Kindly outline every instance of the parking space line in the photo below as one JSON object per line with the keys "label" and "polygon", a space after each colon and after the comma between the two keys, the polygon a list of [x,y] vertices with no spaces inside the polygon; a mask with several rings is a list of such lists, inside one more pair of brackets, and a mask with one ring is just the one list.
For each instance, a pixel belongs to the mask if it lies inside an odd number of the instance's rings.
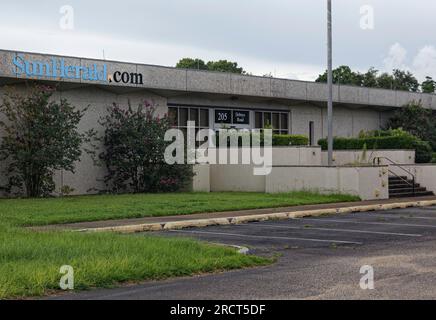
{"label": "parking space line", "polygon": [[320,239],[304,238],[288,237],[266,236],[247,235],[243,234],[225,233],[218,232],[198,231],[176,230],[170,230],[171,232],[184,233],[195,234],[216,235],[234,237],[250,238],[257,239],[265,239],[288,240],[294,240],[299,241],[316,242],[346,244],[352,244],[361,245],[364,243],[351,241],[336,240]]}
{"label": "parking space line", "polygon": [[298,227],[284,226],[278,225],[276,226],[274,225],[258,224],[258,226],[272,228],[292,229],[295,230],[308,230],[329,231],[339,232],[352,233],[363,233],[367,234],[388,235],[396,236],[415,237],[420,237],[423,235],[417,234],[412,234],[398,233],[386,232],[368,231],[364,230],[346,229],[325,228],[311,227]]}
{"label": "parking space line", "polygon": [[374,214],[374,216],[379,217],[387,218],[391,218],[410,219],[415,219],[432,220],[436,220],[436,216],[430,217],[414,216],[411,214],[394,214],[390,215]]}
{"label": "parking space line", "polygon": [[436,228],[436,226],[430,225],[408,224],[391,223],[387,222],[367,222],[361,221],[345,220],[321,219],[301,218],[291,218],[292,220],[311,221],[327,222],[344,223],[364,224],[375,225],[389,225],[394,226],[413,227],[432,228]]}

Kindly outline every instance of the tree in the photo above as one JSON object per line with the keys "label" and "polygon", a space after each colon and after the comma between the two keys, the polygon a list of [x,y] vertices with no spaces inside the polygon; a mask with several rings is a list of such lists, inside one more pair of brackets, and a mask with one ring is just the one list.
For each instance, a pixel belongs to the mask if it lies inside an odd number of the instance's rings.
{"label": "tree", "polygon": [[24,193],[28,197],[38,197],[50,195],[56,189],[53,177],[56,170],[62,170],[74,172],[74,163],[79,160],[82,153],[81,146],[87,139],[87,134],[78,132],[78,125],[86,110],[77,110],[64,99],[57,102],[51,99],[56,88],[33,84],[27,88],[28,94],[19,94],[10,87],[4,96],[3,103],[0,107],[0,114],[4,115],[5,121],[0,122],[0,128],[5,132],[0,145],[0,159],[8,164],[4,173],[8,180],[8,184],[2,188],[7,192],[20,195]]}
{"label": "tree", "polygon": [[199,70],[205,70],[212,71],[225,72],[241,74],[246,74],[243,68],[238,66],[238,63],[225,60],[214,61],[210,61],[206,63],[202,59],[183,58],[176,64],[176,68],[194,69]]}
{"label": "tree", "polygon": [[362,75],[362,79],[361,82],[362,86],[372,88],[377,87],[377,81],[378,73],[379,71],[372,67],[371,67],[367,72]]}
{"label": "tree", "polygon": [[[374,68],[370,68],[366,73],[355,72],[349,66],[341,66],[333,70],[333,83],[343,85],[350,85],[393,90],[399,90],[415,92],[419,91],[419,81],[408,71],[404,71],[397,69],[393,70],[393,74],[383,73],[379,75],[379,71]],[[316,82],[327,82],[327,70],[324,74],[320,75],[316,80]]]}
{"label": "tree", "polygon": [[389,120],[387,124],[387,128],[396,129],[400,128],[421,139],[429,142],[434,150],[436,150],[436,121],[432,110],[423,108],[421,104],[417,102],[413,102],[395,112],[393,116]]}
{"label": "tree", "polygon": [[433,80],[432,77],[427,76],[425,81],[423,82],[421,86],[422,88],[422,92],[427,93],[435,93],[436,89],[436,81]]}
{"label": "tree", "polygon": [[183,58],[177,63],[176,68],[192,69],[201,70],[208,70],[208,67],[204,61],[200,59],[196,58],[197,59],[187,58]]}
{"label": "tree", "polygon": [[220,60],[218,61],[209,61],[207,64],[208,70],[213,71],[226,72],[240,74],[245,74],[244,68],[238,67],[238,63],[225,60]]}
{"label": "tree", "polygon": [[377,83],[376,87],[378,88],[392,90],[394,89],[394,77],[391,75],[387,73],[382,73],[381,75],[377,77]]}
{"label": "tree", "polygon": [[[352,71],[350,67],[349,66],[345,66],[343,65],[333,70],[333,83],[335,84],[348,85],[355,85],[359,86],[361,85],[361,81],[360,74]],[[326,83],[328,74],[326,70],[325,73],[319,76],[316,80],[316,82],[322,82]]]}
{"label": "tree", "polygon": [[408,71],[403,71],[398,69],[394,69],[393,72],[394,84],[393,89],[396,90],[401,90],[406,91],[417,92],[419,89],[419,84],[418,80],[414,77],[412,73]]}
{"label": "tree", "polygon": [[165,163],[165,151],[170,142],[165,142],[165,132],[171,128],[170,120],[167,115],[161,118],[155,115],[155,108],[146,102],[133,109],[129,103],[126,109],[116,104],[108,108],[108,115],[99,120],[105,129],[104,137],[96,138],[103,141],[105,149],[99,156],[106,166],[108,171],[105,182],[110,191],[116,193],[131,192],[136,193],[177,191],[186,186],[191,180],[193,176],[192,166],[186,165],[170,165]]}

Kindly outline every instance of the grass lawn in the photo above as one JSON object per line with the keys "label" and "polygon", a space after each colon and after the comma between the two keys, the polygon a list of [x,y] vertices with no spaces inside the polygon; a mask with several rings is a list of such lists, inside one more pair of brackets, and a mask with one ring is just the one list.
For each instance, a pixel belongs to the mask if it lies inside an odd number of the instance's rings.
{"label": "grass lawn", "polygon": [[247,193],[219,193],[205,194],[197,193],[75,197],[59,199],[24,199],[0,200],[0,299],[42,295],[58,290],[61,276],[58,269],[65,264],[74,267],[75,289],[112,286],[122,282],[158,279],[261,265],[271,263],[271,259],[240,255],[234,249],[211,245],[188,239],[165,238],[151,235],[142,237],[104,233],[100,234],[88,234],[69,232],[32,232],[22,226],[56,223],[121,218],[197,213],[203,212],[272,207],[357,200],[355,197],[341,195],[327,196],[298,192],[300,193],[271,195]]}
{"label": "grass lawn", "polygon": [[254,256],[245,256],[238,253],[234,249],[216,246],[189,239],[178,239],[149,236],[140,237],[111,234],[81,234],[69,232],[58,232],[36,233],[23,230],[6,229],[0,230],[0,299],[43,295],[59,289],[59,282],[62,275],[58,272],[62,265],[69,265],[74,268],[75,284],[75,289],[85,289],[95,287],[106,287],[128,281],[140,281],[188,275],[268,264],[271,260]]}
{"label": "grass lawn", "polygon": [[356,197],[347,195],[323,195],[306,192],[298,192],[279,194],[239,193],[182,193],[160,194],[114,195],[87,196],[45,199],[8,199],[0,200],[0,221],[7,221],[15,225],[24,226],[89,221],[156,216],[176,215],[249,209],[272,208],[287,206],[355,201],[360,200]]}

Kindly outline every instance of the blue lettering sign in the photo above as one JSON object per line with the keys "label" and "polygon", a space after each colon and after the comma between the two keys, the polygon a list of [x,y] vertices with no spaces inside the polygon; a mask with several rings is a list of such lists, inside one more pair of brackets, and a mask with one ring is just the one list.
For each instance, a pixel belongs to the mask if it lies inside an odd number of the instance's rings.
{"label": "blue lettering sign", "polygon": [[108,82],[107,65],[105,64],[99,66],[96,62],[92,66],[68,65],[65,60],[61,58],[51,58],[50,61],[34,61],[25,59],[24,55],[20,54],[13,58],[12,62],[13,66],[11,71],[18,76],[24,75],[27,77],[48,78],[61,79],[80,79],[88,81]]}

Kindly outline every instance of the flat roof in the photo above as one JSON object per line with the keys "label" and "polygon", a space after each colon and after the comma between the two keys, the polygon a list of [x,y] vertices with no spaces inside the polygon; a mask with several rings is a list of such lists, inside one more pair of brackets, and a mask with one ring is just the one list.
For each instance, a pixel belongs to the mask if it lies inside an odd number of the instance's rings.
{"label": "flat roof", "polygon": [[[203,93],[219,95],[242,97],[250,97],[281,101],[322,103],[327,102],[327,85],[323,83],[267,77],[188,69],[115,61],[17,51],[0,50],[0,83],[3,84],[26,80],[36,80],[51,81],[63,83],[80,84],[126,88],[141,88],[164,92],[187,93]],[[420,101],[425,108],[436,110],[436,95],[344,85],[334,85],[334,102],[338,104],[375,107],[399,108],[412,101]]]}

